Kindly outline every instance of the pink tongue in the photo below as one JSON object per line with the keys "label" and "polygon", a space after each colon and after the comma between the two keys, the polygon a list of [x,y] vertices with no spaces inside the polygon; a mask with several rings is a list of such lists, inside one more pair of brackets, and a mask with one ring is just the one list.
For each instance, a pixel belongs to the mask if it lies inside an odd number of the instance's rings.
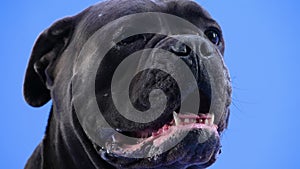
{"label": "pink tongue", "polygon": [[157,131],[156,132],[152,132],[152,137],[155,137],[160,135],[164,132],[168,130],[171,126],[170,126],[166,124],[164,126]]}
{"label": "pink tongue", "polygon": [[[141,153],[145,153],[149,151],[150,150],[145,150],[147,149],[145,148],[150,149],[149,145],[151,145],[151,148],[156,147],[166,147],[163,149],[169,149],[176,145],[177,144],[187,135],[190,130],[195,129],[205,129],[211,132],[208,132],[212,134],[214,133],[218,135],[217,129],[217,125],[209,126],[208,126],[204,124],[197,123],[194,123],[190,124],[174,126],[165,125],[160,129],[156,132],[152,133],[152,136],[148,138],[144,139],[139,139],[137,144],[126,144],[118,145],[118,147],[108,146],[108,144],[106,148],[110,151],[117,155],[134,157],[141,154]],[[118,138],[121,139],[121,140],[116,141],[122,143],[122,139],[123,138]]]}
{"label": "pink tongue", "polygon": [[172,136],[181,135],[185,134],[186,135],[190,130],[195,129],[205,129],[210,130],[216,133],[217,133],[217,127],[216,125],[210,126],[208,126],[204,124],[197,123],[193,123],[191,124],[175,126],[170,126],[166,125],[162,127],[164,128],[159,129],[159,131],[153,135],[153,133],[151,137],[145,140],[143,141],[148,141],[148,139],[150,139],[154,144],[152,145],[159,146],[165,142],[168,142],[168,138],[169,140]]}

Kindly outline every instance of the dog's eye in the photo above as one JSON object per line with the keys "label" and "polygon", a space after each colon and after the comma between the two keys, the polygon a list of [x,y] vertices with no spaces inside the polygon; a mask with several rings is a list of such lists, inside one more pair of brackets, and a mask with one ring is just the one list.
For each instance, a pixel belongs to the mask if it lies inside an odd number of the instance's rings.
{"label": "dog's eye", "polygon": [[214,44],[217,45],[219,45],[221,41],[221,37],[220,32],[218,29],[214,28],[209,28],[209,29],[205,31],[205,34],[210,41]]}

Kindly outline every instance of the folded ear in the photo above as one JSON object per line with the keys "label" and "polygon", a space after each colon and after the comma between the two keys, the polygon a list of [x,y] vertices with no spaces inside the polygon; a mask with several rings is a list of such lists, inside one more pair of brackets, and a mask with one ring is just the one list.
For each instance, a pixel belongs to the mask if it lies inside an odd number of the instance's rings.
{"label": "folded ear", "polygon": [[74,24],[75,20],[73,17],[67,17],[56,22],[51,26],[43,32],[40,35],[36,41],[31,54],[27,68],[23,88],[23,92],[26,102],[30,105],[34,107],[38,107],[42,106],[47,103],[50,99],[50,93],[49,86],[51,86],[54,78],[51,72],[54,68],[54,62],[59,56],[68,44],[72,36],[74,28]]}

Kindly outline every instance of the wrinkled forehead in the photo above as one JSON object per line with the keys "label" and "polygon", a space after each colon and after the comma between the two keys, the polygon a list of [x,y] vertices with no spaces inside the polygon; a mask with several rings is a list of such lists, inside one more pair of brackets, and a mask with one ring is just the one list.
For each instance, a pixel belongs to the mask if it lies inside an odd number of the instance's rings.
{"label": "wrinkled forehead", "polygon": [[[144,13],[139,13],[127,15],[123,16],[105,24],[105,25],[96,28],[90,36],[86,39],[85,44],[82,45],[81,56],[83,52],[84,54],[89,53],[92,55],[97,53],[97,57],[92,58],[97,59],[104,57],[104,56],[98,54],[105,54],[119,42],[131,36],[141,34],[155,34],[167,36],[182,35],[187,35],[187,34],[201,37],[205,36],[202,30],[194,24],[187,20],[181,17],[175,15],[159,12],[142,12]],[[79,59],[84,59],[88,57],[85,54],[84,56]],[[77,63],[84,63],[84,61],[80,61]],[[86,63],[91,63],[90,60]],[[178,39],[179,41],[182,39]]]}
{"label": "wrinkled forehead", "polygon": [[[117,1],[113,0],[111,1],[103,2],[88,9],[84,15],[83,19],[80,22],[80,30],[84,32],[86,37],[88,37],[95,33],[97,30],[113,22],[115,25],[110,24],[112,31],[118,31],[118,28],[134,27],[138,28],[140,25],[144,30],[143,22],[145,26],[146,25],[150,23],[158,26],[166,31],[173,29],[184,29],[188,25],[176,22],[174,22],[178,24],[176,26],[170,17],[164,17],[157,15],[149,15],[143,18],[145,20],[138,20],[134,23],[126,21],[128,20],[124,16],[138,15],[142,15],[144,13],[162,13],[172,15],[179,17],[188,22],[192,24],[196,27],[202,31],[210,27],[215,27],[221,30],[221,29],[217,22],[212,18],[208,12],[195,2],[186,0],[174,1],[175,0],[162,1],[164,0],[152,1],[148,0],[142,1],[137,0],[131,1]],[[114,21],[118,20],[118,22]]]}

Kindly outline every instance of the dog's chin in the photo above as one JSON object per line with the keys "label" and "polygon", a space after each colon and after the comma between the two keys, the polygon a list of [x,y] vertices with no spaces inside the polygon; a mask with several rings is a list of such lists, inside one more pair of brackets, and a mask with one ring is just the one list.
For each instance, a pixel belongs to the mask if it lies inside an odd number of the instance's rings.
{"label": "dog's chin", "polygon": [[156,131],[152,132],[149,137],[135,139],[136,142],[129,141],[127,137],[120,133],[113,135],[106,143],[105,147],[97,147],[97,150],[102,159],[103,159],[112,165],[117,168],[133,168],[137,169],[142,168],[166,168],[171,167],[175,169],[178,168],[187,168],[191,166],[196,166],[199,168],[203,168],[212,164],[215,160],[220,150],[220,137],[216,126],[213,122],[213,115],[203,114],[204,115],[184,114],[179,114],[174,112],[174,118],[173,120]]}

